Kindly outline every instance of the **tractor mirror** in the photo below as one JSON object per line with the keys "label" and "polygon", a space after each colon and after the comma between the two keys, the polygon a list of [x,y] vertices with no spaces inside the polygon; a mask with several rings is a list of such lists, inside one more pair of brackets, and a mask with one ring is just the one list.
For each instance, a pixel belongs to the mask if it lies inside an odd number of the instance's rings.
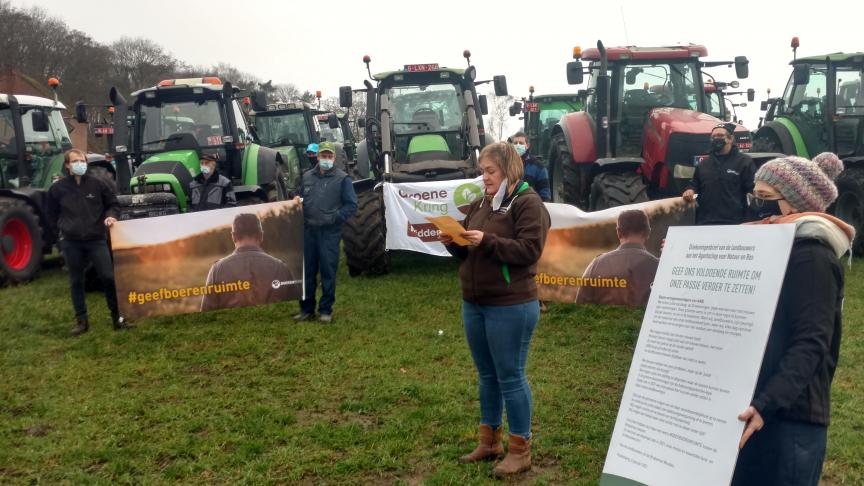
{"label": "tractor mirror", "polygon": [[799,64],[794,66],[793,71],[793,81],[795,85],[803,86],[809,83],[810,72],[810,68],[809,64]]}
{"label": "tractor mirror", "polygon": [[746,56],[736,56],[734,61],[735,65],[736,73],[737,78],[742,79],[746,79],[749,75],[749,61]]}
{"label": "tractor mirror", "polygon": [[358,127],[361,128],[365,128],[366,126],[366,119],[363,117],[361,117],[356,120],[356,122]]}
{"label": "tractor mirror", "polygon": [[510,110],[510,116],[514,116],[521,113],[522,111],[522,106],[521,102],[515,102],[511,105]]}
{"label": "tractor mirror", "polygon": [[750,87],[747,91],[747,98],[748,102],[752,102],[755,101],[755,89],[751,88]]}
{"label": "tractor mirror", "polygon": [[497,75],[493,77],[493,82],[495,94],[497,96],[508,96],[508,91],[507,87],[506,78],[504,75]]}
{"label": "tractor mirror", "polygon": [[31,114],[32,130],[35,132],[49,132],[48,117],[46,112],[39,109],[31,109]]}
{"label": "tractor mirror", "polygon": [[331,113],[328,117],[328,124],[329,128],[333,129],[337,129],[341,126],[340,125],[338,117],[335,113]]}
{"label": "tractor mirror", "polygon": [[78,101],[75,105],[75,120],[79,123],[83,124],[88,122],[87,115],[86,106],[83,101]]}
{"label": "tractor mirror", "polygon": [[340,107],[347,108],[351,107],[353,104],[353,97],[352,90],[350,86],[341,86],[339,89],[339,99]]}
{"label": "tractor mirror", "polygon": [[263,112],[267,111],[267,105],[266,94],[262,91],[252,91],[250,98],[252,110],[256,112]]}
{"label": "tractor mirror", "polygon": [[567,63],[566,69],[567,75],[567,80],[568,84],[573,85],[577,85],[583,83],[583,69],[581,61],[572,61]]}
{"label": "tractor mirror", "polygon": [[768,101],[762,101],[760,104],[760,109],[761,111],[765,111],[768,110]]}
{"label": "tractor mirror", "polygon": [[482,115],[488,115],[488,104],[487,97],[484,95],[480,95],[478,99],[480,107],[480,111]]}
{"label": "tractor mirror", "polygon": [[627,85],[632,85],[636,83],[636,77],[643,72],[643,68],[632,68],[627,71],[625,77],[625,81]]}

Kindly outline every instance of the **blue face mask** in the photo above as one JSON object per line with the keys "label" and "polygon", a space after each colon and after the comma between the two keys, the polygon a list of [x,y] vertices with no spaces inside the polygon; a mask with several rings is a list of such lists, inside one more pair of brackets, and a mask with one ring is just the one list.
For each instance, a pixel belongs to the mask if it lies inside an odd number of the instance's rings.
{"label": "blue face mask", "polygon": [[527,146],[524,144],[514,144],[514,147],[517,153],[521,156],[525,154],[527,150]]}
{"label": "blue face mask", "polygon": [[85,174],[87,170],[87,162],[73,162],[71,165],[71,170],[72,174],[77,176],[81,176]]}
{"label": "blue face mask", "polygon": [[334,160],[333,159],[329,159],[319,158],[319,165],[323,170],[327,171],[332,169],[334,164]]}

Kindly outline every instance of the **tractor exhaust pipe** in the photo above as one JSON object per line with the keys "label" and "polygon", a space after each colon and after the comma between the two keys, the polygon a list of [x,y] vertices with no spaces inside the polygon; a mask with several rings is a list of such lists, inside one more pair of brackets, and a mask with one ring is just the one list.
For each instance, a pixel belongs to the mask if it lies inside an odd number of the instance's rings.
{"label": "tractor exhaust pipe", "polygon": [[114,132],[109,149],[113,155],[116,166],[118,192],[123,193],[127,193],[130,187],[131,171],[128,143],[128,129],[127,125],[128,113],[128,108],[126,100],[119,92],[116,87],[112,87],[109,93],[109,99],[115,110],[113,117],[113,124]]}
{"label": "tractor exhaust pipe", "polygon": [[596,89],[598,113],[596,123],[596,139],[595,146],[597,149],[597,158],[604,158],[609,156],[610,152],[610,137],[609,133],[610,121],[610,100],[611,80],[608,74],[608,62],[607,53],[602,41],[598,40],[597,47],[600,54],[600,69],[597,78],[597,82]]}

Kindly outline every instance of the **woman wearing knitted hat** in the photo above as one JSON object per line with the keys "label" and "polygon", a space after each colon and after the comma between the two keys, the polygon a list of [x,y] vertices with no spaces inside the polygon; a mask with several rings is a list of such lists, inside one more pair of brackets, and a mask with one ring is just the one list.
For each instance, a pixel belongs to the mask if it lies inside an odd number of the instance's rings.
{"label": "woman wearing knitted hat", "polygon": [[840,257],[850,251],[855,229],[824,211],[838,196],[833,180],[843,169],[842,163],[833,153],[816,156],[812,162],[800,157],[779,158],[766,163],[756,172],[754,193],[763,209],[775,214],[760,222],[764,224],[796,224],[795,237],[753,399],[750,406],[737,418],[747,423],[739,445],[740,450],[732,485],[818,485],[826,447],[829,418],[830,387],[839,356],[844,278]]}

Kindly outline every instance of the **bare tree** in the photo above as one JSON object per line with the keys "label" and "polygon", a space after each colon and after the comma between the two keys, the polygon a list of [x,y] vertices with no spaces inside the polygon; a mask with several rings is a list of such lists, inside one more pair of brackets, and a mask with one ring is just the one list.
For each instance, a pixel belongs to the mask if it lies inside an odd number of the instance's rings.
{"label": "bare tree", "polygon": [[179,62],[159,45],[149,39],[124,37],[110,45],[112,53],[112,77],[120,84],[120,88],[127,92],[154,85],[160,80],[173,75],[181,66]]}
{"label": "bare tree", "polygon": [[500,140],[504,139],[504,129],[510,117],[509,108],[515,99],[515,96],[499,96],[489,95],[489,115],[488,113],[489,126],[488,131]]}
{"label": "bare tree", "polygon": [[366,104],[365,93],[362,93],[358,96],[354,96],[352,106],[347,109],[340,107],[338,97],[333,97],[323,98],[321,104],[321,109],[327,111],[331,111],[341,115],[347,112],[349,121],[355,140],[359,140],[364,137],[364,130],[359,127],[357,123],[358,118],[366,118]]}

